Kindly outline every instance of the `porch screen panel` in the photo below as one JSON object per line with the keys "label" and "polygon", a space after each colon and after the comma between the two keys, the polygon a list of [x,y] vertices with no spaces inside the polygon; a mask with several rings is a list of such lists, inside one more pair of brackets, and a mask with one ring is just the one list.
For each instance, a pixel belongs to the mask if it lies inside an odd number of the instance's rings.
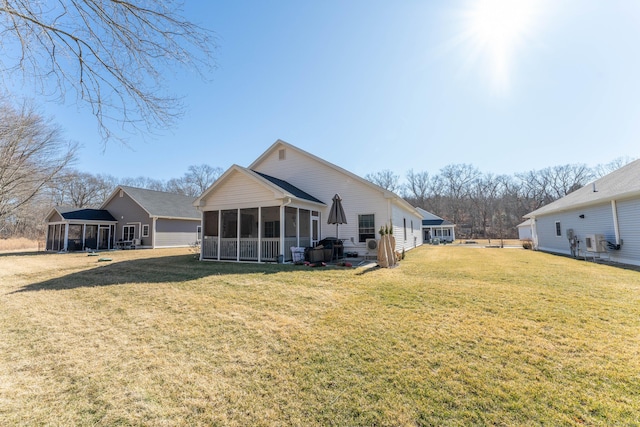
{"label": "porch screen panel", "polygon": [[98,225],[88,225],[86,226],[85,235],[85,247],[90,248],[97,248],[98,238]]}
{"label": "porch screen panel", "polygon": [[78,224],[69,224],[68,245],[68,251],[78,251],[83,249],[82,244],[83,246],[82,235],[82,230],[83,226]]}
{"label": "porch screen panel", "polygon": [[46,250],[54,250],[54,246],[55,226],[53,225],[49,225],[48,228],[47,237]]}
{"label": "porch screen panel", "polygon": [[261,246],[261,259],[265,261],[276,261],[279,253],[280,235],[280,208],[276,206],[271,207],[265,207],[261,208]]}
{"label": "porch screen panel", "polygon": [[292,260],[292,255],[289,247],[297,246],[296,224],[297,218],[297,208],[287,207],[285,209],[285,236],[284,258],[288,261]]}
{"label": "porch screen panel", "polygon": [[217,259],[218,255],[219,223],[219,211],[208,211],[204,213],[204,234],[202,242],[202,252],[203,258],[212,259]]}
{"label": "porch screen panel", "polygon": [[57,251],[61,251],[63,249],[64,239],[64,225],[59,224],[55,225],[53,240],[53,250]]}
{"label": "porch screen panel", "polygon": [[299,211],[299,222],[300,220],[299,229],[300,237],[299,242],[299,246],[304,247],[311,247],[311,213],[309,210],[301,209]]}
{"label": "porch screen panel", "polygon": [[238,236],[237,232],[238,218],[238,211],[234,209],[235,210],[225,210],[221,211],[221,220],[222,224],[220,248],[220,259],[234,260],[237,259],[238,251],[237,240]]}
{"label": "porch screen panel", "polygon": [[258,261],[258,209],[256,208],[240,209],[240,260]]}

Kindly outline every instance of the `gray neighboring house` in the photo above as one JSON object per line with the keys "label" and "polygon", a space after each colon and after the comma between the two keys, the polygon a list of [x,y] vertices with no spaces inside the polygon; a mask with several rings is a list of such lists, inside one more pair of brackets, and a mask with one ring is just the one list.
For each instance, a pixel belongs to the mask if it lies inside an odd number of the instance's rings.
{"label": "gray neighboring house", "polygon": [[556,201],[534,211],[524,216],[532,221],[532,234],[534,249],[555,253],[578,256],[591,256],[596,257],[605,256],[612,261],[634,265],[640,265],[640,160],[637,160],[579,189]]}
{"label": "gray neighboring house", "polygon": [[59,207],[54,207],[46,217],[47,227],[46,251],[81,251],[85,248],[99,250],[111,249],[114,245],[114,239],[117,221],[108,211],[96,209],[83,209]]}
{"label": "gray neighboring house", "polygon": [[101,250],[119,248],[155,248],[186,247],[192,245],[200,239],[201,213],[192,205],[195,198],[177,194],[119,185],[98,209],[72,209],[55,207],[47,217],[48,227],[47,250],[66,251],[93,249]]}

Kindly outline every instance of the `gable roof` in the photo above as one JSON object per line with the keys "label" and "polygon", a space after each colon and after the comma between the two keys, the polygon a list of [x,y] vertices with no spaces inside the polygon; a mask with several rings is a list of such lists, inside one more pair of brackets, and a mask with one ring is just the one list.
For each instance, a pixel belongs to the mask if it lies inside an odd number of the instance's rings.
{"label": "gable roof", "polygon": [[152,217],[178,219],[186,219],[201,220],[201,214],[193,205],[194,197],[172,193],[119,185],[114,191],[110,197],[102,204],[101,208],[105,208],[112,199],[122,190]]}
{"label": "gable roof", "polygon": [[231,174],[235,172],[245,175],[276,194],[275,198],[291,198],[327,206],[326,204],[318,199],[295,186],[283,180],[246,168],[234,164],[226,171],[206,190],[198,198],[193,201],[193,206],[199,206],[203,199],[216,188],[228,179]]}
{"label": "gable roof", "polygon": [[630,163],[579,189],[567,195],[524,216],[526,218],[579,208],[591,205],[608,202],[634,196],[640,196],[640,159]]}
{"label": "gable roof", "polygon": [[414,208],[421,214],[423,219],[421,224],[424,226],[454,226],[455,224],[436,215],[419,207]]}
{"label": "gable roof", "polygon": [[416,215],[420,215],[416,208],[401,197],[396,194],[377,185],[351,172],[314,155],[284,141],[279,139],[273,144],[249,166],[249,169],[255,170],[262,161],[266,159],[270,154],[282,147],[293,150],[322,164],[359,182],[382,193],[385,198],[391,199],[401,205],[406,209],[413,211]]}

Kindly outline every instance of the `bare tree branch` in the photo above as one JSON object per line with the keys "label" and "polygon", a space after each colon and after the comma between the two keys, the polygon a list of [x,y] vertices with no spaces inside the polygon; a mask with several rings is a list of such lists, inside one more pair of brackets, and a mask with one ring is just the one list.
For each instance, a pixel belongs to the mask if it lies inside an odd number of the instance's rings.
{"label": "bare tree branch", "polygon": [[88,105],[97,121],[104,143],[113,138],[123,139],[119,132],[142,134],[167,127],[181,114],[181,106],[178,98],[166,91],[167,73],[179,66],[197,72],[202,78],[216,66],[213,57],[215,38],[213,33],[182,18],[178,2],[171,0],[63,0],[44,2],[33,0],[0,0],[0,47],[3,51],[0,61],[0,67],[5,79],[12,79],[18,72],[23,82],[32,82],[39,93],[62,100],[68,92],[74,93],[80,102]]}

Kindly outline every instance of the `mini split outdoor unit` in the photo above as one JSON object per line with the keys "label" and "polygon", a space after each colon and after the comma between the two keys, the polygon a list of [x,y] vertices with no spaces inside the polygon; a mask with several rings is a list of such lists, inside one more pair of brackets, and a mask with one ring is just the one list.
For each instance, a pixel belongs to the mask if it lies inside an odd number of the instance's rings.
{"label": "mini split outdoor unit", "polygon": [[378,243],[379,242],[375,239],[366,239],[366,244],[368,252],[370,252],[377,253]]}
{"label": "mini split outdoor unit", "polygon": [[607,252],[607,242],[603,234],[591,234],[585,236],[586,250],[590,252]]}

